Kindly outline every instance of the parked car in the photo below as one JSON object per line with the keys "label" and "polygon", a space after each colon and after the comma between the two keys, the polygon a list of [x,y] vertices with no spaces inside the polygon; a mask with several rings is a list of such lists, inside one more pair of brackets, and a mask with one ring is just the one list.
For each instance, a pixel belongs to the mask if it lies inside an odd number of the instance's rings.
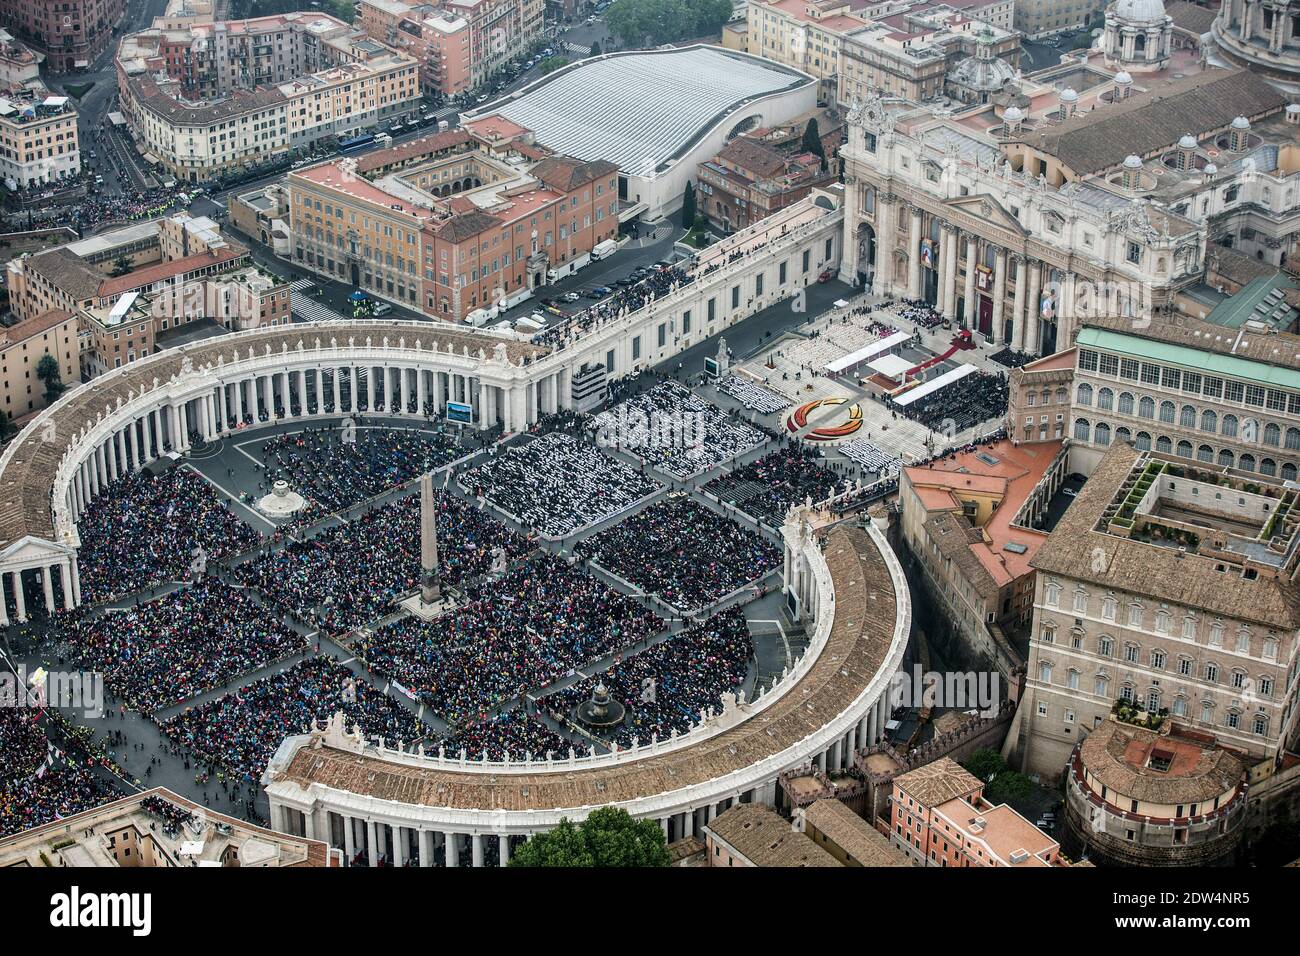
{"label": "parked car", "polygon": [[826,283],[830,281],[834,278],[834,273],[830,270],[824,270],[818,278],[818,283]]}
{"label": "parked car", "polygon": [[574,302],[578,301],[582,298],[582,294],[577,291],[573,291],[567,293],[562,296],[563,300],[567,302]]}

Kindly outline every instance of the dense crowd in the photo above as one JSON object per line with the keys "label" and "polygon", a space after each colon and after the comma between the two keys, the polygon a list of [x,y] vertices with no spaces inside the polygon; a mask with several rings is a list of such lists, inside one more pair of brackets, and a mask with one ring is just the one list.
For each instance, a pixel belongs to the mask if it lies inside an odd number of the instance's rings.
{"label": "dense crowd", "polygon": [[830,496],[845,479],[826,468],[818,455],[794,444],[771,453],[706,484],[704,490],[737,507],[770,527],[780,528],[791,506],[802,503],[809,498],[814,502],[819,502]]}
{"label": "dense crowd", "polygon": [[484,720],[495,706],[546,685],[585,664],[645,638],[661,629],[664,622],[633,600],[587,574],[548,555],[517,566],[499,580],[467,590],[464,602],[452,612],[430,621],[410,616],[378,630],[358,644],[358,653],[375,673],[401,682],[453,726],[459,727]]}
{"label": "dense crowd", "polygon": [[617,446],[641,457],[651,465],[681,481],[732,459],[762,444],[768,438],[763,431],[736,417],[726,414],[675,380],[665,380],[651,389],[628,398],[616,407],[595,416],[595,424],[600,433],[614,436]]}
{"label": "dense crowd", "polygon": [[618,288],[607,298],[536,333],[531,340],[536,344],[561,347],[590,330],[601,327],[643,307],[649,302],[693,282],[694,278],[678,265],[654,269],[644,278],[626,287]]}
{"label": "dense crowd", "polygon": [[443,466],[464,454],[452,434],[385,427],[364,427],[328,425],[274,437],[261,445],[262,466],[265,476],[264,486],[269,489],[277,479],[286,480],[291,489],[329,513],[343,510]]}
{"label": "dense crowd", "polygon": [[485,499],[543,536],[558,538],[621,513],[661,486],[625,463],[605,455],[591,445],[564,432],[555,431],[518,446],[509,447],[457,479],[464,490]]}
{"label": "dense crowd", "polygon": [[27,708],[0,707],[0,838],[61,819],[97,806],[115,797],[117,792],[94,767],[93,761],[86,757],[59,749],[52,753],[42,723],[48,719],[41,711]]}
{"label": "dense crowd", "polygon": [[620,747],[631,747],[634,737],[638,744],[648,744],[656,734],[661,741],[669,738],[673,732],[684,733],[700,722],[702,710],[720,710],[722,693],[737,691],[743,684],[755,652],[752,638],[742,610],[732,607],[703,622],[694,623],[678,635],[643,652],[619,661],[606,671],[542,699],[541,704],[558,720],[571,720],[574,708],[590,698],[596,683],[604,683],[612,699],[625,706],[624,722],[611,735]]}
{"label": "dense crowd", "polygon": [[[976,371],[939,390],[897,410],[907,418],[950,437],[988,420],[1004,417],[1008,406],[1008,388],[1005,374]],[[886,404],[894,408],[894,402],[887,400]]]}
{"label": "dense crowd", "polygon": [[1025,365],[1034,360],[1034,356],[1028,353],[1018,351],[1009,347],[1004,348],[990,355],[990,360],[1009,368],[1016,368]]}
{"label": "dense crowd", "polygon": [[223,499],[206,480],[189,468],[175,468],[154,476],[143,471],[123,476],[91,502],[78,524],[80,575],[83,601],[93,603],[142,590],[158,582],[187,576],[197,548],[202,548],[208,562],[250,549],[259,542],[260,536],[227,508],[228,499]]}
{"label": "dense crowd", "polygon": [[65,638],[84,665],[102,674],[111,691],[145,715],[222,685],[234,678],[302,650],[307,643],[248,594],[211,577],[150,602],[73,621],[68,627]]}
{"label": "dense crowd", "polygon": [[[418,586],[420,574],[419,496],[413,495],[368,511],[357,519],[326,530],[303,542],[294,542],[237,567],[234,572],[240,582],[259,589],[276,609],[292,613],[332,635],[343,634],[390,611],[394,599]],[[489,571],[499,548],[507,561],[527,553],[532,545],[501,523],[449,494],[436,493],[441,581],[459,586]]]}
{"label": "dense crowd", "polygon": [[654,504],[620,524],[584,540],[575,548],[578,554],[676,608],[688,612],[708,607],[740,588],[759,579],[781,563],[781,553],[763,537],[732,520],[718,514],[679,494]]}
{"label": "dense crowd", "polygon": [[151,795],[144,798],[139,805],[146,814],[161,821],[163,832],[167,835],[174,835],[180,832],[181,828],[194,819],[194,813],[155,795]]}
{"label": "dense crowd", "polygon": [[512,761],[528,759],[544,760],[548,752],[556,759],[567,759],[570,748],[580,753],[585,751],[584,747],[569,740],[554,731],[541,719],[529,713],[521,707],[500,714],[487,721],[466,727],[441,742],[446,757],[457,758],[463,749],[468,760],[479,760],[486,756],[489,761],[502,761],[508,757]]}
{"label": "dense crowd", "polygon": [[350,671],[330,658],[311,658],[196,708],[190,708],[160,724],[162,732],[203,759],[231,770],[239,779],[258,781],[277,748],[286,737],[307,732],[314,721],[330,719],[339,710],[345,714],[349,729],[358,724],[367,739],[382,737],[391,747],[399,741],[411,746],[424,738],[425,730],[413,713],[378,690],[353,677]]}
{"label": "dense crowd", "polygon": [[[899,316],[925,328],[933,330],[942,324],[944,318],[943,314],[923,300],[918,300],[903,298],[899,304],[896,311]],[[892,301],[881,306],[886,308],[892,306]]]}

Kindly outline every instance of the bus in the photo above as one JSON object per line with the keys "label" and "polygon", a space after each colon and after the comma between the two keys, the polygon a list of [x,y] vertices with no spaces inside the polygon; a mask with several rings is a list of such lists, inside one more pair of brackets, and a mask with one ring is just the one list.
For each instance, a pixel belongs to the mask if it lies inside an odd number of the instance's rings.
{"label": "bus", "polygon": [[372,134],[366,134],[339,141],[338,153],[343,154],[360,151],[369,147],[375,143],[375,136]]}

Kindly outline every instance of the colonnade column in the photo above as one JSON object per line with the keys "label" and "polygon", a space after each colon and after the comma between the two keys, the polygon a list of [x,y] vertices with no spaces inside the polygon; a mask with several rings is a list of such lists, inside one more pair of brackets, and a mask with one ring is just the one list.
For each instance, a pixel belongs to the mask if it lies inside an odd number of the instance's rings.
{"label": "colonnade column", "polygon": [[976,279],[978,247],[976,239],[973,235],[968,235],[966,242],[966,271],[964,289],[964,320],[966,327],[973,328],[978,311],[977,306],[977,294]]}
{"label": "colonnade column", "polygon": [[1029,272],[1028,312],[1026,318],[1025,343],[1025,351],[1030,354],[1036,354],[1040,351],[1041,309],[1040,300],[1043,275],[1042,271],[1043,267],[1041,262],[1030,262],[1026,264]]}
{"label": "colonnade column", "polygon": [[1011,347],[1018,351],[1024,351],[1026,325],[1027,277],[1028,262],[1023,256],[1016,254],[1011,257],[1016,265],[1016,287],[1014,295],[1013,316],[1013,325]]}

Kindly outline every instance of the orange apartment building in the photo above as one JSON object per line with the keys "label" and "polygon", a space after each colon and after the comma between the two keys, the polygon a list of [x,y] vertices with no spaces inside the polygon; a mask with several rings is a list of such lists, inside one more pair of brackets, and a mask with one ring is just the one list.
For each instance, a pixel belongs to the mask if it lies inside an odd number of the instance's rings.
{"label": "orange apartment building", "polygon": [[1060,845],[1006,804],[994,806],[983,799],[983,783],[950,758],[945,757],[894,778],[890,820],[890,841],[916,862],[926,866],[959,867],[1036,867],[1066,865],[1060,857]]}
{"label": "orange apartment building", "polygon": [[460,322],[475,312],[522,300],[547,280],[546,272],[572,262],[617,233],[617,167],[610,163],[550,156],[531,163],[507,162],[483,148],[487,144],[477,139],[449,154],[437,137],[428,137],[429,161],[410,165],[410,144],[394,149],[391,163],[382,151],[367,157],[371,178],[362,173],[358,163],[345,159],[294,172],[287,178],[293,262],[319,274],[343,281],[438,318]]}

